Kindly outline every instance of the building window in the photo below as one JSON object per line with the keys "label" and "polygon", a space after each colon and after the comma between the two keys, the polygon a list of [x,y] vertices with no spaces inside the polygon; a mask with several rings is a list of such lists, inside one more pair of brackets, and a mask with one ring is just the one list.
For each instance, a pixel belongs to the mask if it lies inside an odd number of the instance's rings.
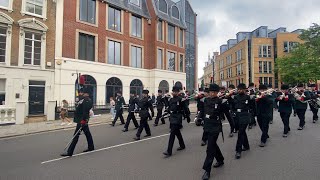
{"label": "building window", "polygon": [[268,61],[259,61],[259,73],[270,74],[272,73],[272,62]]}
{"label": "building window", "polygon": [[232,68],[228,68],[227,71],[227,78],[231,78],[232,76]]}
{"label": "building window", "polygon": [[95,61],[95,36],[90,35],[82,33],[79,33],[79,51],[78,58],[82,60]]}
{"label": "building window", "polygon": [[168,52],[167,54],[168,68],[169,71],[175,71],[175,53],[171,52]]}
{"label": "building window", "polygon": [[219,66],[221,70],[224,66],[224,62],[225,61],[221,60]]}
{"label": "building window", "polygon": [[31,65],[40,65],[41,59],[41,34],[39,34],[31,32],[25,32],[25,37],[24,56],[24,64]]}
{"label": "building window", "polygon": [[175,44],[175,26],[173,26],[169,24],[168,25],[168,42],[172,44]]}
{"label": "building window", "polygon": [[130,0],[128,1],[132,4],[140,7],[140,0]]}
{"label": "building window", "polygon": [[292,49],[296,47],[296,46],[300,44],[297,42],[284,42],[284,52],[290,53],[288,52],[292,51]]}
{"label": "building window", "polygon": [[232,63],[232,55],[228,55],[230,56],[227,56],[227,65],[233,64]]}
{"label": "building window", "polygon": [[0,63],[4,63],[6,60],[6,46],[7,42],[6,44],[7,40],[7,28],[0,27]]}
{"label": "building window", "polygon": [[159,41],[163,41],[163,22],[164,21],[160,20],[159,19],[157,27],[158,29],[158,39]]}
{"label": "building window", "polygon": [[44,0],[26,0],[26,12],[27,12],[38,15],[42,16],[43,14]]}
{"label": "building window", "polygon": [[271,57],[272,56],[271,51],[271,46],[263,45],[261,46],[259,46],[259,57]]}
{"label": "building window", "polygon": [[6,88],[6,79],[0,79],[0,105],[5,105]]}
{"label": "building window", "polygon": [[263,62],[261,61],[259,61],[259,73],[262,73],[262,68],[263,64],[262,66]]}
{"label": "building window", "polygon": [[137,37],[141,38],[142,36],[142,19],[139,17],[132,15],[131,18],[131,35]]}
{"label": "building window", "polygon": [[175,19],[180,19],[179,16],[179,11],[178,7],[174,6],[172,6],[172,17],[177,18]]}
{"label": "building window", "polygon": [[184,56],[182,55],[180,55],[179,66],[179,71],[182,72],[183,72],[184,68]]}
{"label": "building window", "polygon": [[220,73],[220,80],[223,80],[224,78],[224,74],[222,70]]}
{"label": "building window", "polygon": [[119,10],[115,8],[109,6],[108,11],[108,29],[110,29],[116,31],[121,32],[121,10]]}
{"label": "building window", "polygon": [[268,73],[271,74],[272,72],[272,62],[268,62]]}
{"label": "building window", "polygon": [[96,1],[94,0],[79,0],[80,2],[80,20],[86,22],[94,24],[96,23]]}
{"label": "building window", "polygon": [[162,13],[168,14],[168,11],[167,4],[166,0],[159,0],[159,11],[164,12]]}
{"label": "building window", "polygon": [[137,68],[142,68],[142,48],[134,46],[131,46],[131,66]]}
{"label": "building window", "polygon": [[108,63],[110,64],[121,65],[121,43],[115,41],[109,40],[108,45]]}
{"label": "building window", "polygon": [[243,73],[242,64],[238,64],[236,68],[237,74],[238,75],[244,74]]}
{"label": "building window", "polygon": [[157,67],[158,69],[162,69],[163,67],[163,50],[162,49],[158,49],[157,52]]}
{"label": "building window", "polygon": [[273,83],[273,78],[271,77],[269,77],[269,85],[272,85]]}
{"label": "building window", "polygon": [[[9,6],[9,0],[0,0],[0,7],[3,7],[8,8]],[[1,103],[1,102],[0,101],[0,103]]]}
{"label": "building window", "polygon": [[180,47],[183,47],[184,45],[184,39],[183,36],[184,38],[183,34],[184,36],[183,29],[180,29],[180,39],[179,44],[180,42]]}
{"label": "building window", "polygon": [[242,60],[242,49],[236,52],[236,61],[238,62]]}

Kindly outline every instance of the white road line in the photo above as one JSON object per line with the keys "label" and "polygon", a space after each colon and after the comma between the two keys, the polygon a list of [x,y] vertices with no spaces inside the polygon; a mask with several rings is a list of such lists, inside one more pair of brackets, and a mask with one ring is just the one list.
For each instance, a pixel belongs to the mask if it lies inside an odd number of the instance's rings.
{"label": "white road line", "polygon": [[[103,151],[119,147],[142,142],[147,141],[158,138],[163,137],[170,135],[171,134],[164,134],[162,135],[161,135],[145,139],[143,139],[139,141],[135,141],[127,143],[125,143],[117,145],[104,148],[84,153],[76,154],[72,156],[74,157],[81,156],[94,153],[97,152]],[[70,157],[61,157],[63,158],[59,158],[55,159],[42,162],[41,163],[41,164],[45,164],[58,161],[69,158]]]}
{"label": "white road line", "polygon": [[[170,135],[169,133],[167,134],[165,134],[149,138],[140,140],[141,141],[135,141],[121,144],[100,149],[99,149],[92,151],[84,153],[81,153],[73,155],[73,157],[81,156],[94,153],[97,152],[108,150],[124,146],[132,144],[134,144],[142,142],[147,141],[158,138],[163,137]],[[46,164],[62,160],[69,158],[71,157],[62,157],[60,158],[54,159],[42,162],[40,163],[42,164]],[[230,123],[224,123],[221,125],[227,125]],[[190,124],[194,124],[194,122],[190,122]]]}

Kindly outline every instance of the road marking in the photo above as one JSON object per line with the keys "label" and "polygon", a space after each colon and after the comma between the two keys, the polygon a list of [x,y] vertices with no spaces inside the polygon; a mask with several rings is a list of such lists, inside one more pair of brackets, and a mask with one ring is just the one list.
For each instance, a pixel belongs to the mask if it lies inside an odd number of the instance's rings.
{"label": "road marking", "polygon": [[[142,142],[147,141],[158,138],[163,137],[170,135],[171,134],[165,134],[161,135],[145,139],[143,139],[139,141],[135,141],[127,143],[125,143],[117,145],[104,148],[84,153],[81,153],[73,155],[73,157],[81,156],[94,153],[107,150],[113,149],[119,147],[125,146],[127,145],[134,144]],[[54,162],[69,158],[71,157],[62,157],[60,158],[55,159],[42,162],[41,163],[41,164],[45,164]]]}
{"label": "road marking", "polygon": [[[98,152],[112,149],[124,146],[138,143],[142,142],[147,141],[158,138],[168,136],[171,134],[169,133],[167,134],[165,134],[149,138],[140,140],[141,141],[135,141],[121,144],[108,147],[100,149],[99,149],[92,151],[89,152],[76,154],[72,156],[73,157],[81,156]],[[60,158],[54,159],[42,162],[40,163],[42,164],[46,164],[62,160],[69,158],[71,157],[60,157],[62,158]],[[230,123],[224,123],[221,125],[227,125]],[[194,122],[190,122],[190,124],[194,124]]]}

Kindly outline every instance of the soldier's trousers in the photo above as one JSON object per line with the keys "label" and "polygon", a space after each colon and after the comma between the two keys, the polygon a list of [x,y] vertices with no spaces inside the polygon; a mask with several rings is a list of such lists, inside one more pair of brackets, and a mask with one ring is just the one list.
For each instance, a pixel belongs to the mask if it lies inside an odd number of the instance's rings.
{"label": "soldier's trousers", "polygon": [[289,134],[287,133],[291,130],[290,129],[289,121],[291,113],[281,112],[280,111],[280,116],[282,120],[284,127],[284,134]]}
{"label": "soldier's trousers", "polygon": [[170,126],[171,128],[169,140],[167,152],[171,155],[172,153],[173,146],[174,144],[175,138],[177,135],[177,138],[179,142],[179,144],[181,148],[185,148],[185,144],[180,130],[181,128],[181,126],[177,126],[172,124]]}
{"label": "soldier's trousers", "polygon": [[205,142],[208,140],[208,133],[204,131],[203,130],[202,141]]}
{"label": "soldier's trousers", "polygon": [[235,129],[235,123],[233,117],[231,115],[230,111],[228,110],[224,112],[225,115],[230,125],[230,129],[232,133]]}
{"label": "soldier's trousers", "polygon": [[126,123],[124,127],[124,129],[128,129],[131,119],[132,120],[136,128],[140,127],[139,126],[139,125],[135,117],[134,112],[129,112]]}
{"label": "soldier's trousers", "polygon": [[155,120],[155,124],[158,125],[159,121],[160,118],[163,125],[164,123],[165,125],[165,121],[163,117],[162,119],[162,113],[163,109],[157,109],[157,115]]}
{"label": "soldier's trousers", "polygon": [[251,148],[249,146],[248,138],[246,133],[246,129],[248,126],[248,124],[239,124],[239,129],[237,142],[236,147],[236,152],[237,152],[241,153],[242,151],[242,147],[246,148],[247,149]]}
{"label": "soldier's trousers", "polygon": [[144,128],[145,130],[147,135],[151,135],[150,127],[149,126],[148,121],[148,117],[142,118],[141,116],[140,125],[136,135],[137,137],[141,137],[140,136],[142,132]]}
{"label": "soldier's trousers", "polygon": [[121,110],[117,111],[116,110],[116,115],[114,121],[113,120],[112,124],[115,124],[118,119],[119,117],[121,122],[123,124],[125,124],[125,122],[123,116],[123,111]]}
{"label": "soldier's trousers", "polygon": [[313,114],[313,120],[318,120],[318,108],[314,108],[314,107],[310,105],[310,108]]}
{"label": "soldier's trousers", "polygon": [[296,109],[297,116],[298,116],[300,121],[299,126],[300,127],[304,127],[305,123],[305,117],[306,109]]}
{"label": "soldier's trousers", "polygon": [[260,115],[257,116],[257,121],[262,132],[261,138],[261,142],[266,143],[267,140],[269,136],[268,133],[270,120],[269,119],[264,117]]}
{"label": "soldier's trousers", "polygon": [[80,125],[82,124],[78,123],[75,130],[74,134],[75,136],[70,145],[67,151],[68,154],[71,155],[73,154],[74,150],[79,139],[80,133],[82,132],[80,132],[77,134],[76,134],[81,127],[82,126],[82,130],[84,133],[86,137],[88,145],[88,149],[90,150],[94,150],[94,145],[92,136],[90,131],[89,128],[88,124],[84,125]]}
{"label": "soldier's trousers", "polygon": [[205,161],[203,165],[203,169],[208,172],[212,171],[211,170],[214,159],[215,157],[218,163],[219,162],[223,162],[224,160],[224,158],[219,147],[217,143],[217,140],[219,136],[219,133],[208,133],[208,141],[206,153],[207,154],[206,157]]}
{"label": "soldier's trousers", "polygon": [[249,125],[251,126],[256,124],[256,121],[254,113],[250,113],[251,115],[251,120]]}

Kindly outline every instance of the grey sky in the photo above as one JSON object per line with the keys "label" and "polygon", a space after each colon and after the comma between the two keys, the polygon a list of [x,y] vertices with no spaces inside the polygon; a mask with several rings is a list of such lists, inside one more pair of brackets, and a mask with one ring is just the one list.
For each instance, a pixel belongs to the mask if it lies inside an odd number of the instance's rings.
{"label": "grey sky", "polygon": [[291,31],[302,28],[308,28],[313,23],[320,23],[320,0],[270,0],[266,1],[252,0],[189,0],[193,8],[198,15],[198,27],[199,49],[198,55],[199,63],[198,75],[201,77],[203,73],[204,62],[207,61],[208,52],[219,51],[220,44],[225,44],[228,39],[234,39],[237,32],[242,31],[251,31],[260,26],[265,25],[272,29],[280,27],[287,27],[287,31]]}

